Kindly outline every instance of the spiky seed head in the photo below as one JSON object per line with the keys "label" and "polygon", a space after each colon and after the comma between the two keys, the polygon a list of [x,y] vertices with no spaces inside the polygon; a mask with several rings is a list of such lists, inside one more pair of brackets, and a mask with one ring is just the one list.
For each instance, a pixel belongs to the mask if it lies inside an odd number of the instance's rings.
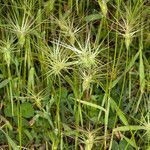
{"label": "spiky seed head", "polygon": [[51,66],[51,68],[53,71],[54,75],[60,75],[62,70],[68,69],[66,68],[66,64],[64,62],[58,61],[56,59],[55,63]]}
{"label": "spiky seed head", "polygon": [[89,132],[87,136],[87,140],[85,142],[85,150],[92,150],[92,149],[94,142],[94,138],[95,138],[93,134],[94,133]]}
{"label": "spiky seed head", "polygon": [[10,66],[11,58],[11,54],[10,50],[6,49],[5,48],[4,58],[7,63],[8,66]]}
{"label": "spiky seed head", "polygon": [[90,68],[95,64],[96,60],[94,59],[96,59],[96,55],[93,53],[91,53],[87,51],[87,52],[84,53],[84,51],[82,55],[81,53],[81,56],[79,56],[80,61],[84,68]]}
{"label": "spiky seed head", "polygon": [[83,77],[83,84],[82,82],[83,91],[88,90],[90,87],[90,85],[92,81],[92,75],[88,75],[84,74]]}
{"label": "spiky seed head", "polygon": [[75,61],[74,62],[74,57],[68,50],[61,47],[59,43],[59,40],[58,43],[54,44],[53,47],[49,47],[48,45],[47,49],[48,47],[48,51],[46,52],[45,53],[44,61],[46,65],[48,70],[47,72],[47,76],[55,75],[56,76],[63,76],[62,71],[68,72],[69,69],[72,69],[73,66],[79,62]]}
{"label": "spiky seed head", "polygon": [[119,10],[119,18],[115,18],[115,20],[114,24],[116,24],[118,26],[116,31],[121,35],[122,35],[125,41],[125,45],[127,50],[128,50],[131,44],[134,37],[137,36],[137,33],[142,31],[145,26],[143,20],[144,19],[141,19],[144,13],[143,8],[144,7],[143,4],[145,3],[138,3],[135,5],[133,5],[127,4],[123,2],[120,8],[118,8]]}
{"label": "spiky seed head", "polygon": [[77,22],[75,22],[75,18],[76,19],[74,15],[72,13],[68,12],[67,15],[65,15],[61,17],[58,18],[54,16],[52,16],[52,18],[56,24],[57,25],[58,25],[61,31],[59,31],[65,35],[66,38],[67,36],[68,41],[72,44],[74,44],[76,39],[76,34],[84,27],[79,25],[79,18],[78,20],[78,24],[76,25]]}
{"label": "spiky seed head", "polygon": [[23,47],[23,46],[25,42],[25,36],[24,32],[18,32],[17,37],[18,35],[18,41],[21,47]]}
{"label": "spiky seed head", "polygon": [[128,50],[132,41],[132,37],[130,33],[127,31],[126,32],[124,35],[125,40],[125,44],[127,49]]}
{"label": "spiky seed head", "polygon": [[14,12],[14,13],[9,14],[8,17],[7,21],[9,25],[10,26],[5,27],[9,30],[16,35],[18,39],[18,42],[22,48],[23,44],[24,46],[26,35],[32,34],[30,33],[36,28],[34,27],[33,26],[33,25],[37,19],[38,18],[34,19],[34,17],[29,15],[28,13],[24,12],[22,12],[24,13],[20,16]]}
{"label": "spiky seed head", "polygon": [[0,46],[0,50],[3,55],[3,57],[8,66],[10,66],[12,55],[12,51],[14,50],[14,46],[12,45],[13,41],[12,39],[7,39],[6,41],[2,41]]}
{"label": "spiky seed head", "polygon": [[78,60],[79,63],[81,68],[83,68],[87,70],[97,66],[99,61],[98,58],[98,56],[100,52],[99,48],[94,48],[96,47],[91,48],[92,45],[91,44],[89,40],[87,40],[85,46],[81,46],[79,42],[78,43],[80,48],[77,49],[76,53]]}

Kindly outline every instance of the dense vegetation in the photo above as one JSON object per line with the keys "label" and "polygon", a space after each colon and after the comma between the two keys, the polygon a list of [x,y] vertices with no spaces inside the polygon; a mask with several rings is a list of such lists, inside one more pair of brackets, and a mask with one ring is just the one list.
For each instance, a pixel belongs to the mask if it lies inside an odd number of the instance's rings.
{"label": "dense vegetation", "polygon": [[1,0],[0,3],[0,149],[19,150],[87,150],[132,150],[136,149],[145,150],[150,150],[150,18],[150,2],[143,0],[40,0]]}

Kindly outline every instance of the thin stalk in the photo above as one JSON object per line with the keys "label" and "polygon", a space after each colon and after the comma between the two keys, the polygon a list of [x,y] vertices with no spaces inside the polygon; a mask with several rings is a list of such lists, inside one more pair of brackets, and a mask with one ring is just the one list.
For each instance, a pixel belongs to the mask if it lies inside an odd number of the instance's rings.
{"label": "thin stalk", "polygon": [[[11,150],[12,150],[12,148],[10,142],[8,142],[8,149]],[[9,132],[8,131],[8,127],[6,125],[5,127],[7,135]]]}
{"label": "thin stalk", "polygon": [[[118,32],[116,32],[115,37],[115,49],[113,61],[112,72],[113,74],[115,70],[115,65],[117,69],[118,64],[117,66],[117,64],[119,63],[119,58],[117,62],[116,61],[117,56],[118,42]],[[119,0],[117,2],[117,5],[116,18],[118,21],[118,16],[119,4],[120,6]],[[113,132],[112,134],[110,142],[109,149],[110,150],[112,146],[113,136]],[[112,85],[112,80],[113,80],[111,76],[109,87],[113,86]],[[116,26],[116,30],[118,30],[118,23]],[[121,51],[120,49],[119,56],[121,55]],[[110,90],[109,95],[111,91],[111,87]]]}
{"label": "thin stalk", "polygon": [[60,150],[64,150],[63,141],[63,134],[61,132],[61,136],[60,139],[61,137],[60,144]]}
{"label": "thin stalk", "polygon": [[75,101],[74,111],[75,117],[75,124],[77,132],[76,131],[75,140],[75,150],[79,149],[78,148],[78,142],[79,134],[78,130],[79,126],[79,105],[81,104],[77,103],[76,99],[80,98],[79,97],[78,85],[78,81],[76,75],[78,74],[74,73],[74,78],[75,82],[74,80],[75,87],[74,87]]}
{"label": "thin stalk", "polygon": [[68,6],[70,11],[72,11],[73,5],[73,0],[68,0]]}
{"label": "thin stalk", "polygon": [[62,0],[59,0],[59,18],[61,18],[62,14]]}
{"label": "thin stalk", "polygon": [[[106,111],[105,114],[105,118],[104,122],[105,124],[104,128],[105,126],[104,133],[104,150],[108,149],[107,148],[107,136],[108,122],[110,107],[110,101],[108,95],[110,94],[109,87],[109,69],[107,65],[107,70],[106,83],[106,87],[105,92],[106,96],[105,107]],[[108,51],[107,60],[109,63],[110,58],[110,54],[109,43],[109,35],[108,33],[107,39],[107,43]],[[108,23],[107,22],[106,18],[102,18],[104,19],[105,28],[106,26],[105,30],[106,34],[107,32],[109,33]]]}
{"label": "thin stalk", "polygon": [[46,150],[49,150],[48,145],[48,143],[47,140],[45,146],[46,144]]}
{"label": "thin stalk", "polygon": [[103,27],[104,19],[102,19],[99,26],[97,35],[96,36],[96,45],[98,45],[99,44],[102,37],[101,36],[102,29]]}
{"label": "thin stalk", "polygon": [[76,0],[76,7],[77,15],[79,15],[79,0]]}
{"label": "thin stalk", "polygon": [[13,94],[12,89],[12,79],[11,75],[10,66],[7,65],[8,74],[9,80],[10,78],[9,84],[9,88],[10,98],[12,110],[12,116],[14,116],[14,108],[13,105],[14,107],[13,102],[13,96],[12,92]]}
{"label": "thin stalk", "polygon": [[60,135],[61,130],[61,126],[60,122],[61,124],[60,113],[60,108],[61,94],[62,92],[61,87],[61,80],[59,76],[58,77],[59,89],[59,93],[57,101],[57,105],[56,103],[57,107],[57,113],[56,111],[57,117],[57,127]]}
{"label": "thin stalk", "polygon": [[[139,44],[140,55],[139,58],[140,56],[139,61],[140,59],[139,64],[139,74],[140,78],[139,76],[140,80],[140,92],[141,90],[140,96],[138,100],[135,112],[137,113],[140,103],[142,99],[143,93],[144,95],[145,83],[145,70],[143,60],[143,29],[141,29],[140,39]],[[143,19],[141,16],[142,23],[141,24],[141,28],[143,25]],[[142,11],[144,9],[142,6]],[[142,0],[141,1],[143,4]]]}
{"label": "thin stalk", "polygon": [[129,73],[129,101],[131,98],[131,94],[132,82],[132,76],[130,70]]}
{"label": "thin stalk", "polygon": [[17,106],[17,114],[18,126],[19,140],[19,149],[21,150],[22,148],[22,110],[21,109],[19,100],[18,99]]}

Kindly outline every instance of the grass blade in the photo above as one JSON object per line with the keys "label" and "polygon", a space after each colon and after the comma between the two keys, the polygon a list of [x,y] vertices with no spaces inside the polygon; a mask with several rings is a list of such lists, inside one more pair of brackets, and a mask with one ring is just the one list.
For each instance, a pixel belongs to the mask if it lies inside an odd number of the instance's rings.
{"label": "grass blade", "polygon": [[96,108],[105,112],[107,111],[102,107],[98,105],[85,101],[77,99],[77,101],[88,106]]}

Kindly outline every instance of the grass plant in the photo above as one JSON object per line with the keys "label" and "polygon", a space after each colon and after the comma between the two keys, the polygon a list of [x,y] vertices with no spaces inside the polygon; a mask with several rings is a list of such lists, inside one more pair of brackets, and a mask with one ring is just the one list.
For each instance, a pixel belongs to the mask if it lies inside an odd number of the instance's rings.
{"label": "grass plant", "polygon": [[112,150],[150,150],[150,44],[150,5],[149,1],[143,0],[99,0],[95,1],[91,0],[84,1],[74,0],[24,0],[1,0],[0,5],[0,109],[0,149],[7,150],[29,150],[33,149],[44,150]]}

